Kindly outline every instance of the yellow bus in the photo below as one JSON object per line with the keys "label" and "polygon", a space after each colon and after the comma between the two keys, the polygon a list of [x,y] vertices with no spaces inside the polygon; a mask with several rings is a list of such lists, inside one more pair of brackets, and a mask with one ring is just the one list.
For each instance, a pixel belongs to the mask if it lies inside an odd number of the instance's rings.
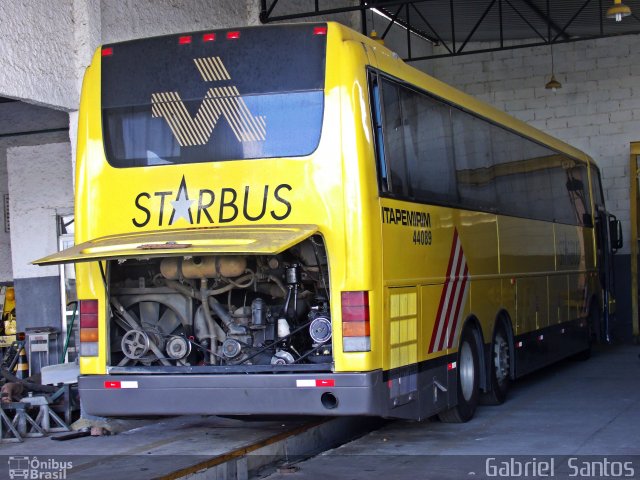
{"label": "yellow bus", "polygon": [[80,392],[85,411],[95,415],[230,414],[370,415],[421,419],[437,414],[446,422],[470,420],[480,400],[502,403],[511,380],[567,356],[587,352],[608,306],[608,254],[618,243],[618,225],[605,211],[597,166],[583,153],[405,64],[389,49],[341,25],[332,22],[205,31],[102,45],[85,74],[79,117],[76,188],[76,246],[35,262],[41,264],[75,262],[80,310]]}

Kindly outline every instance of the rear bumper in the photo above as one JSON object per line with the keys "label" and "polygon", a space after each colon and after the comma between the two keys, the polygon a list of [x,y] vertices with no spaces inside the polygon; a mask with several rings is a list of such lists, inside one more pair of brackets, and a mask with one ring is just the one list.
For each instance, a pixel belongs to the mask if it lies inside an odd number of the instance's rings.
{"label": "rear bumper", "polygon": [[385,388],[381,371],[361,373],[291,374],[242,374],[220,375],[191,374],[133,375],[88,375],[79,377],[80,395],[84,410],[89,414],[103,416],[127,416],[193,414],[232,415],[252,414],[275,415],[384,415],[389,395]]}

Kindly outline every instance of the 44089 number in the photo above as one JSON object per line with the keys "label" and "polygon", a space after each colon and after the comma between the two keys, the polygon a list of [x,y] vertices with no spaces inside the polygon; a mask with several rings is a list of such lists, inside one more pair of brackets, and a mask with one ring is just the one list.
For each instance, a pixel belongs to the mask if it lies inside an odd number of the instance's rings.
{"label": "44089 number", "polygon": [[432,234],[431,230],[422,230],[418,229],[413,231],[413,243],[416,245],[421,245],[428,246],[432,244]]}

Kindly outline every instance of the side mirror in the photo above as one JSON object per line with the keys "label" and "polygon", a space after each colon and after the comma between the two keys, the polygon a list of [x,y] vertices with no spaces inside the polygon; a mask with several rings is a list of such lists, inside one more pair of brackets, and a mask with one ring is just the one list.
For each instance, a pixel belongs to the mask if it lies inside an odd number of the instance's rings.
{"label": "side mirror", "polygon": [[610,240],[611,248],[614,253],[623,246],[623,238],[621,222],[613,215],[609,215],[609,228]]}

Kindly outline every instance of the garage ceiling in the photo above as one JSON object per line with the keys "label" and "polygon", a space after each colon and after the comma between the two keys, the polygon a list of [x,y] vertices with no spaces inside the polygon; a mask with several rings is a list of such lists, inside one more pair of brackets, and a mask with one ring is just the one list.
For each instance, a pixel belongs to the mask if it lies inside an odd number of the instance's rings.
{"label": "garage ceiling", "polygon": [[41,106],[34,105],[8,98],[0,97],[0,139],[10,137],[16,137],[26,135],[67,131],[69,128],[69,117],[68,113]]}
{"label": "garage ceiling", "polygon": [[[613,4],[613,0],[373,0],[351,0],[324,2],[320,0],[297,1],[295,11],[287,0],[261,0],[261,19],[263,23],[355,11],[361,11],[363,20],[370,30],[372,17],[376,19],[376,28],[383,38],[394,24],[407,30],[407,60],[412,61],[433,58],[577,41],[619,35],[640,33],[640,0],[623,0],[633,13],[619,22],[606,17],[607,11]],[[440,47],[432,55],[417,57],[411,55],[411,47],[417,41],[425,41]],[[373,17],[367,10],[374,10],[385,16],[386,20],[377,15]]]}

